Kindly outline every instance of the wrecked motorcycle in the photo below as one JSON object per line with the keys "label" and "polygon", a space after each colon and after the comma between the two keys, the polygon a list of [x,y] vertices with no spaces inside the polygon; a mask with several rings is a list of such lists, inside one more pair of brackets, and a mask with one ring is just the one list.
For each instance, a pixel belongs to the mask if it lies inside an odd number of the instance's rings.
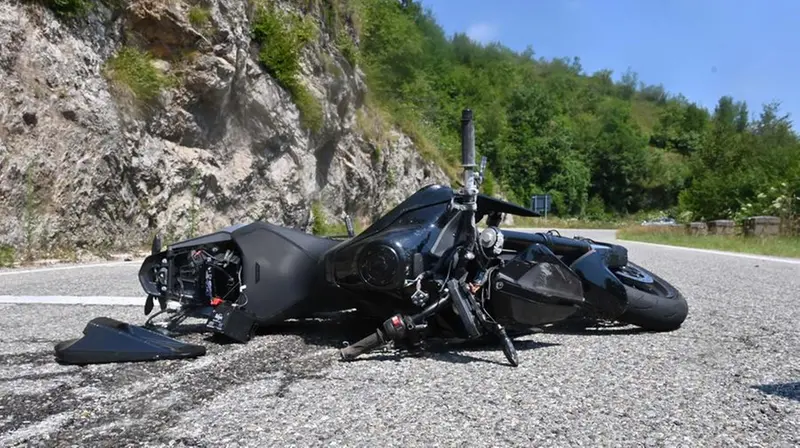
{"label": "wrecked motorcycle", "polygon": [[362,339],[339,350],[345,361],[390,343],[397,348],[416,350],[429,337],[470,339],[488,338],[497,342],[512,365],[518,365],[518,357],[510,335],[576,317],[623,322],[659,332],[678,329],[688,314],[687,302],[675,287],[651,272],[629,261],[625,247],[579,237],[565,238],[554,232],[536,233],[499,229],[504,215],[539,216],[532,210],[479,193],[487,159],[475,164],[473,112],[464,109],[462,117],[463,185],[458,189],[433,184],[419,190],[356,236],[347,217],[347,237],[319,237],[297,230],[260,221],[232,226],[206,235],[173,244],[163,250],[158,236],[154,241],[151,255],[144,260],[139,272],[139,280],[147,296],[144,313],[149,315],[158,302],[161,313],[170,313],[167,328],[158,328],[151,317],[142,328],[101,317],[90,322],[82,339],[62,342],[55,350],[62,362],[86,363],[193,357],[205,353],[204,347],[183,343],[166,335],[188,317],[203,318],[206,330],[240,342],[250,341],[257,328],[318,313],[351,310],[375,323],[376,329]]}

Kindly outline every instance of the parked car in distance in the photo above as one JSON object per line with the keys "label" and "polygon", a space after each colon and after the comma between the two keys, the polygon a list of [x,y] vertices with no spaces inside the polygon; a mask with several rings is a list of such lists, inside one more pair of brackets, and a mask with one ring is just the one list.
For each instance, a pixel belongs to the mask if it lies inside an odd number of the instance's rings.
{"label": "parked car in distance", "polygon": [[655,219],[642,221],[641,226],[673,226],[678,225],[675,219],[667,217],[660,217]]}

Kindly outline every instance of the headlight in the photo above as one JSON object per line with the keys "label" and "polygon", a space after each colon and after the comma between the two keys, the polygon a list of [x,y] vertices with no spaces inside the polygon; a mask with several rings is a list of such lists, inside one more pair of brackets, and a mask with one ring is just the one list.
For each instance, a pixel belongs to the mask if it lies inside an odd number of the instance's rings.
{"label": "headlight", "polygon": [[389,245],[379,243],[367,246],[359,256],[358,269],[363,281],[371,286],[379,288],[385,288],[394,286],[400,274],[402,274],[402,266],[401,259],[397,251]]}

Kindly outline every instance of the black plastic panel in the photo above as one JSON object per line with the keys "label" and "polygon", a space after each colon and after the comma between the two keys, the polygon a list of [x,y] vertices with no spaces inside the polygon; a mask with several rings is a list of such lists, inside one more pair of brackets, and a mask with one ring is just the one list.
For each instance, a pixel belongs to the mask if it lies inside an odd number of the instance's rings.
{"label": "black plastic panel", "polygon": [[516,323],[534,326],[558,321],[574,313],[584,301],[581,280],[548,249],[540,244],[534,244],[511,259],[493,278],[491,285],[491,306],[493,314],[497,319],[509,323]]}
{"label": "black plastic panel", "polygon": [[476,221],[478,221],[484,216],[492,212],[498,213],[509,214],[519,216],[536,217],[541,216],[539,213],[527,208],[496,198],[482,194],[479,194],[477,200],[477,212]]}
{"label": "black plastic panel", "polygon": [[99,317],[90,321],[85,327],[83,337],[58,343],[55,347],[55,355],[57,360],[63,363],[76,365],[122,362],[149,361],[167,359],[182,359],[200,356],[206,353],[205,347],[198,345],[188,344],[153,331],[137,326],[131,325],[106,317]]}
{"label": "black plastic panel", "polygon": [[[416,276],[411,273],[430,269],[438,260],[438,255],[431,252],[443,227],[447,226],[448,218],[456,213],[456,211],[447,212],[449,202],[435,203],[408,211],[396,217],[395,222],[379,232],[366,237],[363,233],[358,237],[344,243],[326,255],[327,271],[327,279],[331,282],[354,291],[370,290],[379,290],[389,292],[402,286],[403,279]],[[398,264],[391,281],[382,285],[365,283],[361,266],[365,253],[372,248],[381,246],[391,247],[396,251]]]}
{"label": "black plastic panel", "polygon": [[[243,268],[242,280],[245,285],[246,304],[245,309],[254,315],[259,323],[264,324],[282,320],[294,309],[301,306],[318,287],[317,281],[322,278],[321,256],[327,251],[341,242],[319,237],[297,230],[278,226],[262,222],[256,222],[233,231],[233,239],[241,251]],[[238,303],[245,304],[245,299],[241,298]]]}
{"label": "black plastic panel", "polygon": [[[431,206],[448,204],[453,197],[453,192],[451,188],[440,185],[430,185],[420,189],[406,199],[353,239],[354,243],[375,235],[391,226],[393,227],[414,225],[422,223],[431,217],[430,211],[419,214],[411,214],[413,211],[425,208],[431,210]],[[442,213],[445,209],[436,207],[435,209],[438,213]]]}
{"label": "black plastic panel", "polygon": [[592,306],[595,313],[602,317],[612,319],[617,317],[627,308],[627,293],[623,284],[607,267],[604,253],[592,250],[573,262],[570,267],[581,277],[584,287],[584,294],[588,304]]}

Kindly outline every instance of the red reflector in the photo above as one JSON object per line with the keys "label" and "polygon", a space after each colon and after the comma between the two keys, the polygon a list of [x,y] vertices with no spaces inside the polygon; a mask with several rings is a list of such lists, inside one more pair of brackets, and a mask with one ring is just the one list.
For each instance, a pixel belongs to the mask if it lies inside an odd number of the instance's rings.
{"label": "red reflector", "polygon": [[402,326],[401,320],[400,320],[399,316],[393,316],[392,319],[392,323],[395,327],[399,327]]}
{"label": "red reflector", "polygon": [[212,306],[217,306],[223,302],[224,301],[220,298],[218,297],[214,297],[210,302]]}

